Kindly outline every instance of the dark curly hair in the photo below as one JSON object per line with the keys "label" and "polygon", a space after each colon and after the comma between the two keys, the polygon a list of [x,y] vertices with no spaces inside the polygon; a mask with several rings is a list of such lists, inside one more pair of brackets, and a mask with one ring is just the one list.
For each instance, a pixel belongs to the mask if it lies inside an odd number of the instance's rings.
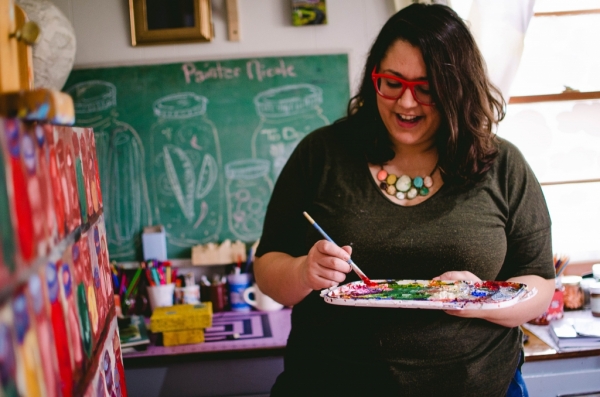
{"label": "dark curly hair", "polygon": [[427,69],[427,75],[432,89],[434,102],[441,115],[442,122],[436,136],[436,144],[439,155],[438,164],[445,181],[459,185],[470,185],[482,179],[498,154],[497,140],[492,127],[504,118],[506,104],[500,92],[488,79],[483,58],[468,28],[463,21],[451,8],[441,5],[412,4],[396,13],[386,22],[372,46],[365,65],[359,92],[349,101],[346,119],[354,121],[369,163],[382,164],[394,158],[391,140],[378,112],[376,94],[370,75],[372,71],[386,55],[390,47],[399,40],[403,40],[420,49]]}

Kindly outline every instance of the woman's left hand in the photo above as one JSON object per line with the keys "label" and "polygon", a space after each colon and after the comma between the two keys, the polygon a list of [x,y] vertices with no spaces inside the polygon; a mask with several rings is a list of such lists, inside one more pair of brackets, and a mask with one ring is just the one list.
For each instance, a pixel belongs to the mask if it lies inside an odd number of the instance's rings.
{"label": "woman's left hand", "polygon": [[453,280],[470,281],[481,282],[482,280],[474,274],[468,271],[448,271],[437,277],[434,277],[433,280]]}
{"label": "woman's left hand", "polygon": [[[482,280],[474,274],[468,271],[448,271],[437,277],[433,278],[433,280],[457,280],[466,281],[481,282]],[[467,318],[472,317],[481,317],[481,310],[446,310],[445,313],[459,317],[463,317]]]}
{"label": "woman's left hand", "polygon": [[[514,327],[522,324],[540,315],[548,308],[554,292],[554,279],[547,280],[535,275],[526,275],[510,278],[506,281],[526,284],[529,290],[537,289],[537,293],[534,297],[509,307],[493,310],[446,310],[446,314],[464,318],[479,318],[507,327]],[[451,271],[434,278],[434,280],[461,280],[479,282],[483,281],[478,277],[469,271]]]}

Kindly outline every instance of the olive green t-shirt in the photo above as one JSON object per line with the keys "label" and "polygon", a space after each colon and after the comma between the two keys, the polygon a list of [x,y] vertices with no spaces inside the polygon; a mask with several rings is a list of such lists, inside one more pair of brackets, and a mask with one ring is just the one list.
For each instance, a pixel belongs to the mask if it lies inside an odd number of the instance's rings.
{"label": "olive green t-shirt", "polygon": [[[306,210],[339,246],[352,245],[352,260],[372,279],[430,279],[452,270],[468,270],[484,280],[502,280],[521,275],[537,275],[547,279],[554,278],[549,215],[539,183],[517,148],[508,142],[500,139],[498,157],[482,182],[467,191],[445,184],[429,199],[415,206],[405,207],[390,202],[371,176],[363,151],[346,120],[310,133],[296,148],[278,178],[267,212],[257,257],[269,252],[283,252],[296,257],[306,255],[314,243],[323,238],[302,216]],[[273,395],[377,395],[423,396],[428,395],[465,396],[503,396],[517,367],[521,351],[521,333],[518,327],[508,328],[479,319],[458,318],[437,310],[344,307],[326,304],[316,290],[293,308],[292,327],[285,353],[285,369],[273,389]],[[357,281],[356,274],[350,273],[344,282]]]}

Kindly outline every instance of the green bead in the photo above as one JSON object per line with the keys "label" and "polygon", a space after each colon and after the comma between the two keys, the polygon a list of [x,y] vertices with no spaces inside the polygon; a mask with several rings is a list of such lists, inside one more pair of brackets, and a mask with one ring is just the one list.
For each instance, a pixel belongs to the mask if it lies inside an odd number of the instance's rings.
{"label": "green bead", "polygon": [[425,196],[429,194],[429,189],[426,187],[422,187],[419,192],[419,193],[421,196]]}

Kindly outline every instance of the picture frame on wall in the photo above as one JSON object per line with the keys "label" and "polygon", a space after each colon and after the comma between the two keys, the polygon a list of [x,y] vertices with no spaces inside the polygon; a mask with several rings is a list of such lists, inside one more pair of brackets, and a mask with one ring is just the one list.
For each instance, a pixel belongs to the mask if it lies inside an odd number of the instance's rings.
{"label": "picture frame on wall", "polygon": [[292,26],[319,25],[323,25],[327,24],[327,15],[326,0],[291,0],[292,8]]}
{"label": "picture frame on wall", "polygon": [[210,42],[214,36],[212,18],[212,12],[210,0],[129,0],[129,5],[131,32],[131,40],[132,46],[144,45],[171,44],[190,42]]}

